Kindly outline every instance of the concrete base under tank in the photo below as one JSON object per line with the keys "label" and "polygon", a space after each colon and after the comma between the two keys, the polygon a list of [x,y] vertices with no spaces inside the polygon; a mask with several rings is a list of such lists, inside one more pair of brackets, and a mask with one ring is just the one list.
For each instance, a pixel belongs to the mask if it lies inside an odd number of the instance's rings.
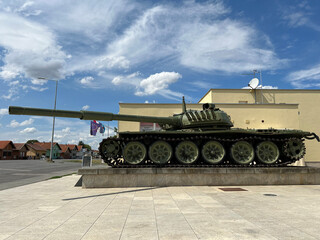
{"label": "concrete base under tank", "polygon": [[309,184],[311,185],[320,184],[320,168],[306,167],[292,167],[270,168],[115,168],[90,167],[84,168],[78,170],[78,174],[82,176],[82,188],[128,187],[185,186],[223,186],[260,185],[302,185]]}

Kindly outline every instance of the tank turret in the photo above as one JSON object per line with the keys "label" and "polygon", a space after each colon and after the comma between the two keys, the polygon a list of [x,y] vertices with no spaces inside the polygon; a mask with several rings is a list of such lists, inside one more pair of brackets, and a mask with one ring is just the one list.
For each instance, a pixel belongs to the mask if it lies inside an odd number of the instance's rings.
{"label": "tank turret", "polygon": [[110,121],[116,120],[123,121],[144,122],[157,123],[165,130],[194,129],[229,129],[233,126],[229,115],[215,107],[215,104],[203,104],[203,110],[186,110],[185,102],[183,100],[183,111],[182,113],[167,117],[160,117],[146,116],[132,115],[116,114],[105,112],[83,111],[77,111],[57,110],[47,109],[31,108],[11,106],[9,108],[9,114],[20,115],[49,116],[55,117],[78,118],[82,120],[87,120]]}

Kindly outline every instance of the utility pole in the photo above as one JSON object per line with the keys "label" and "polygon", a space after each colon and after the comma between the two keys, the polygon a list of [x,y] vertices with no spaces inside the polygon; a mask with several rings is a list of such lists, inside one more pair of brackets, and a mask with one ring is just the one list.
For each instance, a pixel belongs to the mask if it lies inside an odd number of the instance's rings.
{"label": "utility pole", "polygon": [[[52,162],[52,163],[54,162],[52,158],[53,150],[54,133],[55,121],[55,116],[53,116],[53,120],[52,133],[51,143],[50,152],[50,156],[48,162]],[[56,83],[55,93],[54,106],[54,110],[56,110],[56,106],[57,94],[58,84],[58,80],[52,80],[50,81],[55,81]],[[50,80],[43,77],[38,77],[38,79],[43,80]]]}

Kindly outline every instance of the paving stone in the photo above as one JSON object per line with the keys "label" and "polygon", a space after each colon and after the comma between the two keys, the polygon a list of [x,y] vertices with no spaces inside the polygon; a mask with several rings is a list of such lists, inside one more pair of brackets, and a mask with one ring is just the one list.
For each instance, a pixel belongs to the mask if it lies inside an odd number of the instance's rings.
{"label": "paving stone", "polygon": [[[320,185],[288,186],[242,186],[247,192],[224,192],[219,190],[219,186],[213,187],[204,186],[198,187],[127,188],[107,189],[85,189],[73,187],[79,177],[75,175],[0,191],[0,239],[127,239],[250,239],[320,239],[320,214]],[[264,196],[265,193],[277,196]]]}

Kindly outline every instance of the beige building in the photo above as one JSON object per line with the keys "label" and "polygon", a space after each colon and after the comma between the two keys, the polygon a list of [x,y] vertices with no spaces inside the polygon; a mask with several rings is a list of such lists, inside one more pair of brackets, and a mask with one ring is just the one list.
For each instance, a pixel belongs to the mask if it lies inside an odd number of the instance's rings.
{"label": "beige building", "polygon": [[[197,104],[187,104],[187,109],[201,109],[203,103],[215,103],[217,107],[229,114],[236,128],[256,128],[298,129],[313,132],[320,136],[320,90],[288,90],[272,89],[254,90],[257,92],[247,89],[210,89]],[[120,114],[155,116],[170,116],[176,113],[182,113],[181,104],[144,104],[120,103]],[[315,140],[306,140],[307,153],[304,159],[311,162],[320,161],[320,144]],[[146,123],[126,122],[119,121],[119,131],[142,131]]]}

